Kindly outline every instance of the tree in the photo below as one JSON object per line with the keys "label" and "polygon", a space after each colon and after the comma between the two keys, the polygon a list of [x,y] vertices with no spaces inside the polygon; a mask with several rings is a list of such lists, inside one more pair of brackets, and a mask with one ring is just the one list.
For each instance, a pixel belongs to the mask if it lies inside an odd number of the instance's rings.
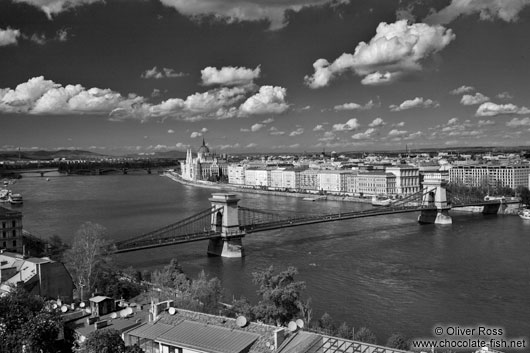
{"label": "tree", "polygon": [[295,267],[291,267],[275,276],[273,266],[263,271],[253,273],[253,283],[259,286],[257,293],[261,299],[257,305],[253,309],[254,315],[257,319],[270,324],[286,325],[289,321],[303,316],[303,309],[307,304],[301,299],[301,293],[305,288],[305,283],[301,281],[295,281],[294,276],[298,273]]}
{"label": "tree", "polygon": [[106,229],[101,225],[90,222],[86,222],[77,231],[71,248],[65,252],[64,256],[66,265],[76,284],[80,297],[83,301],[94,290],[96,281],[101,269],[110,261],[111,242],[105,239]]}
{"label": "tree", "polygon": [[190,282],[189,278],[185,274],[177,259],[172,259],[169,264],[165,266],[162,270],[157,270],[153,272],[151,277],[153,284],[159,287],[164,288],[172,289],[176,290],[180,292],[185,292],[189,290]]}
{"label": "tree", "polygon": [[527,207],[530,206],[530,191],[528,187],[521,186],[517,188],[517,192],[519,196],[521,199],[521,203],[527,206]]}
{"label": "tree", "polygon": [[23,345],[26,352],[31,353],[46,353],[59,352],[58,345],[56,340],[62,327],[62,322],[58,314],[46,308],[43,298],[27,293],[24,289],[13,287],[11,291],[5,296],[0,296],[0,352],[21,352]]}
{"label": "tree", "polygon": [[119,331],[112,329],[104,329],[91,332],[86,338],[86,340],[81,343],[79,347],[76,351],[78,353],[126,353],[126,349],[125,344],[121,337]]}
{"label": "tree", "polygon": [[219,303],[221,299],[222,295],[222,288],[220,280],[216,278],[209,279],[203,270],[201,271],[196,279],[191,282],[190,293],[192,299],[198,301],[201,307],[201,311],[207,313],[218,313]]}
{"label": "tree", "polygon": [[340,326],[337,331],[337,336],[343,338],[348,339],[352,339],[353,337],[353,329],[345,322],[343,322]]}
{"label": "tree", "polygon": [[398,349],[403,350],[409,350],[410,344],[410,340],[400,333],[395,333],[391,335],[387,341],[386,346],[389,347]]}
{"label": "tree", "polygon": [[52,260],[57,261],[62,261],[63,259],[64,252],[69,248],[68,244],[64,243],[61,237],[55,234],[53,235],[52,235],[48,241],[48,245],[47,254]]}
{"label": "tree", "polygon": [[318,327],[323,330],[328,334],[330,335],[334,335],[336,331],[336,327],[331,316],[326,311],[318,321]]}
{"label": "tree", "polygon": [[366,343],[373,344],[377,344],[377,339],[374,333],[369,329],[365,327],[361,327],[356,333],[355,331],[354,340]]}

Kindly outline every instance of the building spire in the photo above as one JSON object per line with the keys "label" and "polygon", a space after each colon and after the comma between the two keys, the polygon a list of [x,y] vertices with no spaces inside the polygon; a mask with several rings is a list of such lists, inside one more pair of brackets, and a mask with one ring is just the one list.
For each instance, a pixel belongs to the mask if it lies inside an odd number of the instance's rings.
{"label": "building spire", "polygon": [[205,140],[203,135],[203,139],[202,146],[207,146],[205,144]]}

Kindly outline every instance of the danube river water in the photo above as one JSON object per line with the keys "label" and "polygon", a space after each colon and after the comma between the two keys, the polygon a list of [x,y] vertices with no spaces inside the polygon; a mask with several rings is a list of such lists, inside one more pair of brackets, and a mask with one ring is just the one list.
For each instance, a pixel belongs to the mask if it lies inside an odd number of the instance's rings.
{"label": "danube river water", "polygon": [[[356,327],[369,326],[384,344],[391,333],[399,331],[413,337],[431,337],[433,328],[439,324],[475,327],[479,324],[504,328],[506,337],[530,337],[530,223],[515,216],[488,216],[453,213],[453,224],[448,226],[420,225],[416,222],[417,214],[404,214],[329,223],[251,234],[243,239],[246,257],[242,259],[226,259],[206,256],[207,241],[118,255],[117,261],[124,266],[131,265],[140,269],[152,269],[162,266],[175,256],[191,276],[203,269],[209,274],[221,279],[228,298],[243,295],[254,299],[255,287],[251,284],[252,272],[272,265],[279,270],[294,265],[299,271],[299,278],[307,283],[306,295],[311,297],[315,319],[327,312],[338,322],[345,321]],[[20,209],[24,215],[23,222],[26,229],[44,238],[56,233],[69,243],[82,222],[90,221],[105,225],[112,240],[121,240],[147,232],[187,217],[209,207],[208,198],[213,190],[182,185],[158,175],[58,176],[49,178],[29,177],[17,181],[10,189],[23,194],[24,204]],[[297,198],[240,193],[240,205],[277,211],[286,210],[314,213],[367,208],[371,205],[328,201],[308,202]]]}

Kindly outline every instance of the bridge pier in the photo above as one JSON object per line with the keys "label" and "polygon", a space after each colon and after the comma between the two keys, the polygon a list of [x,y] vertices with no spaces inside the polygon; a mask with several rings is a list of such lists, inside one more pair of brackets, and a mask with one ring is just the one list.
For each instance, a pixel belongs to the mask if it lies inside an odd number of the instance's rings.
{"label": "bridge pier", "polygon": [[432,208],[422,210],[418,218],[418,222],[422,224],[452,224],[452,219],[449,215],[450,206],[448,205],[446,191],[445,187],[446,183],[443,178],[441,173],[434,173],[430,174],[426,174],[423,184],[424,188],[424,195],[422,205],[432,207]]}
{"label": "bridge pier", "polygon": [[233,258],[244,257],[244,251],[241,239],[245,236],[245,232],[239,229],[238,202],[239,200],[235,194],[223,193],[213,193],[210,199],[212,211],[218,210],[211,215],[211,229],[221,234],[220,238],[209,239],[208,252],[209,255]]}
{"label": "bridge pier", "polygon": [[499,213],[499,209],[501,205],[501,202],[496,203],[488,204],[484,205],[482,213],[485,214],[497,214]]}

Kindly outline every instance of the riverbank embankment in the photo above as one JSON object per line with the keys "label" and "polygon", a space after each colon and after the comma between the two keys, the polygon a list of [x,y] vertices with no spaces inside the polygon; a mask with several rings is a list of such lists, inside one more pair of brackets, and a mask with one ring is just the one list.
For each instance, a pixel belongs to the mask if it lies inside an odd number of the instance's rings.
{"label": "riverbank embankment", "polygon": [[237,186],[232,184],[221,184],[205,181],[190,181],[182,178],[181,176],[174,172],[165,172],[163,175],[175,181],[185,185],[222,190],[227,190],[244,193],[263,194],[267,195],[280,196],[303,198],[318,198],[324,196],[326,200],[365,203],[371,203],[371,198],[362,198],[350,196],[336,195],[332,195],[328,194],[324,195],[320,195],[316,193],[309,193],[289,192],[273,190],[267,190],[248,187]]}

